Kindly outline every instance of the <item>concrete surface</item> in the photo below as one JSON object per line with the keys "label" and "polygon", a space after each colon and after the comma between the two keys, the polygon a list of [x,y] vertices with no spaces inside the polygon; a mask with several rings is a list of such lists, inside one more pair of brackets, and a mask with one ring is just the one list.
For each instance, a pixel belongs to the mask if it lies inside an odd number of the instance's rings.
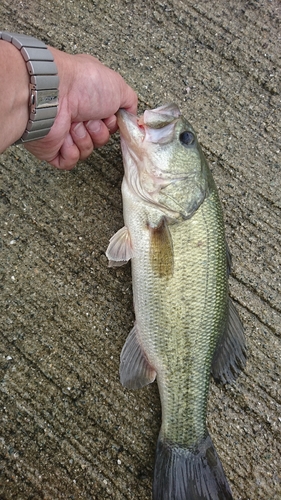
{"label": "concrete surface", "polygon": [[[109,270],[104,253],[110,237],[122,224],[120,188],[122,169],[118,135],[103,149],[95,151],[89,159],[71,172],[60,172],[38,161],[20,147],[13,147],[0,157],[1,173],[1,320],[0,355],[1,365],[0,500],[55,499],[150,499],[155,446],[160,422],[160,409],[156,384],[137,392],[123,391],[118,378],[119,353],[133,322],[130,268]],[[280,401],[280,238],[280,31],[281,5],[279,0],[226,1],[134,0],[99,0],[19,1],[2,0],[0,7],[1,28],[29,33],[59,48],[72,52],[89,52],[120,72],[139,93],[141,110],[170,101],[177,102],[196,130],[212,167],[224,207],[228,240],[233,257],[234,268],[230,283],[232,295],[245,325],[248,348],[247,368],[235,385],[222,388],[212,383],[208,416],[210,430],[230,482],[236,500],[281,500]]]}

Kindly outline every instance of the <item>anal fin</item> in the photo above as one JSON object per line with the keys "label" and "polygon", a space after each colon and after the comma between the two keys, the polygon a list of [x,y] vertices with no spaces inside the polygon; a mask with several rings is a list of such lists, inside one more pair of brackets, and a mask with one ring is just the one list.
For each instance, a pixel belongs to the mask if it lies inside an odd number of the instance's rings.
{"label": "anal fin", "polygon": [[224,333],[216,349],[212,363],[212,374],[216,382],[220,382],[224,384],[233,382],[237,377],[242,369],[244,368],[246,361],[246,349],[244,331],[242,324],[237,311],[231,299],[229,299],[229,303],[228,322]]}
{"label": "anal fin", "polygon": [[156,372],[152,366],[150,365],[137,337],[137,325],[135,324],[128,337],[121,352],[120,361],[120,381],[123,386],[130,389],[139,389],[154,381],[156,377]]}

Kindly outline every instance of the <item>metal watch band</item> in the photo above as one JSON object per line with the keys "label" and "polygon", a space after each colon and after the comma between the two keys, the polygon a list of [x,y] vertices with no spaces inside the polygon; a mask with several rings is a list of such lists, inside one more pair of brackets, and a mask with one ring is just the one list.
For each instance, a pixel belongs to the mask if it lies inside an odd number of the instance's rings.
{"label": "metal watch band", "polygon": [[55,120],[58,107],[58,91],[59,81],[57,68],[52,55],[43,42],[27,35],[12,33],[5,31],[0,31],[0,39],[10,42],[19,50],[26,63],[27,69],[30,76],[30,103],[29,101],[30,111],[29,118],[26,129],[21,138],[14,144],[18,144],[43,138],[48,134]]}

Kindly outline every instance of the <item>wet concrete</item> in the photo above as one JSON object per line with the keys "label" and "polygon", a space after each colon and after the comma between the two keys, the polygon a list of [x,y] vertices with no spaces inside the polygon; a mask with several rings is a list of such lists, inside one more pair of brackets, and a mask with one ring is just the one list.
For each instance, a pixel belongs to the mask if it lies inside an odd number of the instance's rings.
{"label": "wet concrete", "polygon": [[[156,384],[135,393],[122,389],[118,376],[119,354],[133,321],[130,269],[109,270],[104,253],[111,235],[123,225],[120,190],[122,167],[118,135],[108,144],[71,172],[60,172],[37,160],[20,147],[13,147],[0,157],[1,175],[1,317],[0,358],[1,367],[0,496],[2,500],[53,499],[150,499],[155,445],[160,423],[160,408]],[[27,32],[59,48],[72,52],[89,52],[120,72],[140,95],[140,110],[175,100],[196,129],[217,183],[224,208],[228,241],[233,258],[233,274],[230,280],[230,290],[245,325],[248,348],[247,368],[234,385],[223,388],[211,385],[208,419],[210,430],[232,488],[236,500],[277,500],[281,498],[280,471],[280,301],[280,27],[281,9],[279,0],[243,1],[126,1],[15,1],[3,0],[0,7],[1,25],[4,29]]]}

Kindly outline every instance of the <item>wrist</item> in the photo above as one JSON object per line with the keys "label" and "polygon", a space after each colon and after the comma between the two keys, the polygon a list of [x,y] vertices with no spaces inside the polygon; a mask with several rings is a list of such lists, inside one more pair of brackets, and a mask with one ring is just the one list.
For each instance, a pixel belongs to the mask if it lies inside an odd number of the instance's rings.
{"label": "wrist", "polygon": [[27,87],[29,90],[29,98],[28,102],[29,112],[29,116],[24,133],[17,142],[23,143],[41,139],[48,134],[54,122],[55,117],[57,113],[58,99],[58,86],[59,82],[56,65],[55,65],[52,54],[43,42],[33,37],[23,34],[0,31],[0,39],[12,44],[19,52],[25,64],[29,77],[29,82]]}
{"label": "wrist", "polygon": [[2,151],[18,139],[23,134],[28,118],[29,86],[29,77],[25,63],[17,48],[8,42],[0,40],[0,64],[2,69],[1,84],[0,102],[1,114],[1,137],[0,150]]}
{"label": "wrist", "polygon": [[75,56],[64,52],[54,48],[55,47],[47,46],[48,50],[50,51],[53,56],[58,72],[59,82],[59,104],[58,115],[60,110],[66,106],[68,114],[72,116],[75,112],[70,106],[71,103],[69,97],[72,88],[74,84],[75,76],[75,72],[73,69],[73,65]]}

